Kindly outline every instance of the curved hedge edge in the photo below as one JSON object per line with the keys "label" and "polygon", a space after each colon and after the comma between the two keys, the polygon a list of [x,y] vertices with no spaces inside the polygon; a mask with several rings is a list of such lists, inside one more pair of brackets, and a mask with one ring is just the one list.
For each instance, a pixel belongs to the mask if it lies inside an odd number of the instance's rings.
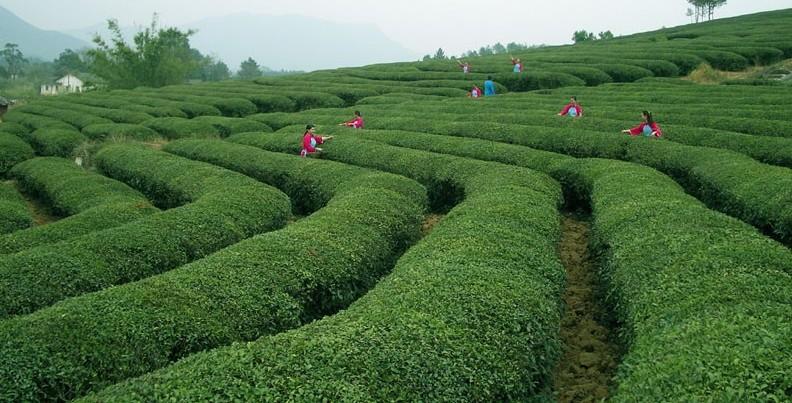
{"label": "curved hedge edge", "polygon": [[70,299],[30,315],[0,322],[0,333],[7,342],[0,347],[5,360],[0,363],[0,374],[17,374],[13,376],[0,376],[0,399],[70,399],[107,384],[150,371],[193,352],[285,330],[334,312],[348,305],[390,269],[398,254],[418,238],[426,199],[425,189],[413,181],[397,176],[326,161],[308,160],[265,152],[251,147],[211,141],[183,141],[169,144],[169,150],[190,156],[217,160],[266,181],[283,185],[293,194],[312,198],[314,204],[326,203],[314,214],[282,230],[264,234],[241,242],[205,258],[164,274],[134,283]]}
{"label": "curved hedge edge", "polygon": [[65,298],[140,279],[169,270],[200,258],[248,237],[284,226],[290,211],[288,197],[279,191],[244,176],[216,167],[145,148],[128,145],[108,146],[97,155],[98,166],[110,176],[134,185],[165,206],[177,202],[192,202],[186,205],[146,217],[118,227],[85,235],[77,238],[0,257],[0,317],[29,313]]}
{"label": "curved hedge edge", "polygon": [[[31,212],[30,212],[24,199],[13,184],[9,182],[0,182],[0,234],[6,234],[32,227],[34,221]],[[1,239],[5,235],[0,235]]]}

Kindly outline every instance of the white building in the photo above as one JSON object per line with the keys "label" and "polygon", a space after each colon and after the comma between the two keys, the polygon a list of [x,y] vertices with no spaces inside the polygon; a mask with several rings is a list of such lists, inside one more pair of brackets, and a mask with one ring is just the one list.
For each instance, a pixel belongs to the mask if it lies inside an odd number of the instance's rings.
{"label": "white building", "polygon": [[45,84],[41,86],[41,95],[50,96],[71,93],[81,93],[84,89],[84,85],[83,81],[73,75],[69,74],[54,82],[56,83],[52,85]]}

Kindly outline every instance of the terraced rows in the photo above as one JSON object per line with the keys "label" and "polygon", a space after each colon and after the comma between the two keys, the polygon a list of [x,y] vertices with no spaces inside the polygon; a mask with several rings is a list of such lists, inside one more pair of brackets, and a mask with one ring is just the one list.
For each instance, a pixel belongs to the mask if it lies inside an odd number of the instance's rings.
{"label": "terraced rows", "polygon": [[[734,71],[792,56],[791,9],[578,46],[541,48],[521,53],[527,72],[515,75],[501,57],[475,58],[473,74],[462,74],[454,62],[395,63],[277,78],[105,92],[42,100],[12,109],[0,124],[0,318],[0,401],[138,401],[295,400],[543,401],[554,399],[552,373],[563,347],[559,335],[565,279],[558,249],[562,209],[591,211],[590,253],[596,257],[597,275],[624,354],[609,394],[613,401],[782,401],[792,398],[792,321],[792,118],[776,110],[790,104],[786,88],[773,85],[700,86],[677,78],[705,63]],[[309,122],[335,137],[318,158],[298,158],[303,130]],[[618,132],[637,123],[642,109],[652,110],[665,131],[662,139],[632,138]],[[465,91],[492,74],[500,96],[483,99],[464,98]],[[586,110],[582,120],[555,116],[570,96],[577,96]],[[47,206],[58,217],[53,223],[36,226],[30,200]],[[366,130],[338,127],[357,109],[364,115]],[[422,238],[422,219],[430,212],[444,217]]]}

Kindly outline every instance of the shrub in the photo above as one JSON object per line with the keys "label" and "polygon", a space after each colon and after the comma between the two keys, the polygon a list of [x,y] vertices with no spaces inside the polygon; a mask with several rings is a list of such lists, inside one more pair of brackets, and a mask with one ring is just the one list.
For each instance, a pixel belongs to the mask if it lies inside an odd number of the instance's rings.
{"label": "shrub", "polygon": [[572,75],[585,81],[585,85],[590,86],[597,86],[612,82],[613,80],[610,76],[601,70],[596,68],[573,65],[557,65],[559,66],[547,67],[544,68]]}
{"label": "shrub", "polygon": [[71,157],[75,149],[88,139],[81,133],[71,130],[43,128],[35,131],[32,135],[31,139],[31,143],[37,155],[46,156]]}
{"label": "shrub", "polygon": [[738,54],[731,52],[710,50],[712,51],[697,51],[696,53],[702,57],[713,67],[717,69],[731,71],[740,71],[746,69],[749,65],[748,59]]}
{"label": "shrub", "polygon": [[[389,269],[400,252],[417,238],[426,197],[424,188],[405,178],[336,163],[268,153],[248,147],[218,142],[188,141],[169,144],[167,148],[174,152],[223,164],[279,186],[321,210],[281,231],[271,232],[243,241],[204,259],[156,277],[72,299],[34,314],[0,323],[0,333],[7,342],[0,348],[5,359],[0,364],[0,374],[21,373],[25,376],[0,376],[0,399],[70,399],[112,382],[150,371],[193,352],[292,328],[343,308],[374,284]],[[36,384],[34,379],[46,379],[46,388]],[[57,358],[49,351],[59,351]]]}
{"label": "shrub", "polygon": [[[236,117],[243,117],[257,112],[257,107],[249,100],[237,97],[200,96],[182,92],[178,89],[165,88],[158,90],[147,90],[145,89],[133,91],[141,93],[146,96],[206,105],[213,107],[220,111],[223,116]],[[194,114],[185,110],[186,113],[193,118]]]}
{"label": "shrub", "polygon": [[24,139],[30,136],[30,130],[21,124],[12,122],[0,122],[0,133],[6,133],[13,134],[19,137]]}
{"label": "shrub", "polygon": [[35,104],[28,104],[18,108],[22,112],[49,117],[69,124],[79,129],[92,124],[107,123],[113,123],[110,120],[96,116],[70,110],[40,105]]}
{"label": "shrub", "polygon": [[112,123],[110,124],[101,124],[88,126],[82,129],[82,133],[89,138],[93,140],[103,140],[109,137],[117,136],[121,136],[132,139],[139,140],[149,140],[159,137],[158,133],[146,126],[135,124],[130,124]]}
{"label": "shrub", "polygon": [[3,116],[4,122],[11,122],[19,124],[27,128],[31,131],[46,128],[59,128],[69,130],[76,130],[75,126],[73,126],[60,120],[45,116],[35,115],[21,111],[17,108],[9,112]]}
{"label": "shrub", "polygon": [[25,201],[17,191],[13,184],[5,182],[0,182],[0,234],[5,234],[10,233],[27,228],[33,225],[33,219],[28,209]]}
{"label": "shrub", "polygon": [[33,150],[29,145],[19,138],[14,135],[6,133],[0,133],[0,177],[3,177],[12,167],[18,163],[31,158],[34,156]]}
{"label": "shrub", "polygon": [[520,92],[546,88],[555,88],[565,86],[582,86],[586,84],[585,81],[570,74],[563,73],[541,72],[526,72],[517,74],[513,73],[503,73],[495,75],[494,80],[504,86],[510,91]]}
{"label": "shrub", "polygon": [[218,132],[220,137],[227,137],[233,134],[247,132],[272,132],[271,128],[263,123],[254,120],[242,118],[215,117],[210,116],[194,118],[191,122],[197,122],[203,124],[208,124],[214,127]]}
{"label": "shrub", "polygon": [[105,148],[97,157],[98,167],[110,176],[132,184],[145,193],[155,204],[171,209],[121,226],[0,258],[0,317],[28,313],[65,298],[136,280],[166,271],[200,258],[255,234],[283,226],[289,213],[289,201],[284,194],[244,176],[205,164],[194,162],[145,148],[127,145],[118,145]]}
{"label": "shrub", "polygon": [[622,327],[621,333],[627,348],[611,399],[618,402],[642,400],[685,401],[711,400],[722,401],[783,400],[788,391],[786,386],[792,365],[787,342],[790,330],[788,301],[792,283],[792,256],[788,249],[764,237],[743,223],[710,210],[683,192],[673,181],[651,169],[613,161],[585,160],[564,166],[553,174],[590,202],[594,214],[592,247],[594,253],[601,257],[601,278],[608,289],[607,299]]}
{"label": "shrub", "polygon": [[[372,401],[400,399],[407,400],[459,401],[536,399],[547,392],[547,377],[558,353],[557,332],[563,271],[554,252],[558,239],[557,208],[561,190],[546,177],[523,169],[407,150],[351,139],[342,140],[327,147],[325,157],[384,168],[440,186],[444,183],[464,189],[465,198],[427,237],[403,256],[392,274],[344,312],[296,330],[249,343],[195,355],[173,366],[103,392],[87,400],[171,398],[177,393],[186,400],[213,399],[221,389],[224,396],[244,400],[349,400]],[[259,136],[237,135],[234,140],[275,147],[292,147],[293,137],[275,135]],[[225,376],[235,366],[234,383]]]}
{"label": "shrub", "polygon": [[211,123],[188,119],[178,118],[155,118],[142,123],[143,126],[153,130],[162,136],[169,139],[175,139],[189,137],[216,137],[221,134]]}
{"label": "shrub", "polygon": [[131,102],[134,102],[154,107],[175,107],[182,111],[186,116],[188,118],[193,118],[199,116],[218,116],[222,115],[220,109],[210,105],[195,102],[175,101],[157,98],[149,96],[145,96],[141,93],[131,93],[124,97]]}
{"label": "shrub", "polygon": [[601,70],[610,76],[614,82],[631,82],[636,81],[642,78],[655,76],[650,70],[636,66],[624,64],[597,64],[589,66]]}
{"label": "shrub", "polygon": [[100,107],[76,103],[70,101],[56,101],[47,100],[37,102],[37,104],[56,109],[76,111],[98,117],[104,118],[116,123],[121,123],[136,124],[154,117],[146,113],[136,112],[127,110],[109,109],[105,107]]}

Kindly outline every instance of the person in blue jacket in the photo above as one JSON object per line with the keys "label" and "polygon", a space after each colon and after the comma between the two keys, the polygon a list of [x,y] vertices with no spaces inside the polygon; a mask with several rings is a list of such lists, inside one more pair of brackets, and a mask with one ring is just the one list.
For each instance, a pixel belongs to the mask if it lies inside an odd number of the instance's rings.
{"label": "person in blue jacket", "polygon": [[496,93],[496,89],[494,81],[492,80],[492,76],[488,76],[488,79],[485,81],[484,86],[484,95],[487,96],[494,96]]}

